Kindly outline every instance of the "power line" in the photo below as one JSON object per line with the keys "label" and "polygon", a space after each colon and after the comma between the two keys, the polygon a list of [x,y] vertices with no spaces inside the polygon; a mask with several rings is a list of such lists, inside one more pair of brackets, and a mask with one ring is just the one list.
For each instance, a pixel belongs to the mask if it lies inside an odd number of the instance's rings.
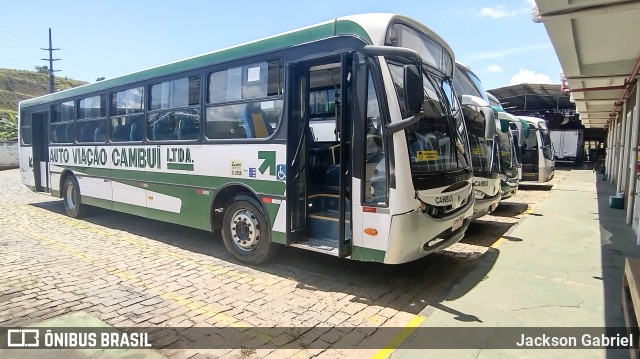
{"label": "power line", "polygon": [[42,43],[42,42],[27,38],[20,35],[15,34],[8,32],[0,30],[0,33],[2,33],[26,40],[34,43],[41,47]]}
{"label": "power line", "polygon": [[8,48],[20,51],[26,53],[38,56],[37,53],[37,52],[24,49],[3,44],[2,47],[4,48]]}

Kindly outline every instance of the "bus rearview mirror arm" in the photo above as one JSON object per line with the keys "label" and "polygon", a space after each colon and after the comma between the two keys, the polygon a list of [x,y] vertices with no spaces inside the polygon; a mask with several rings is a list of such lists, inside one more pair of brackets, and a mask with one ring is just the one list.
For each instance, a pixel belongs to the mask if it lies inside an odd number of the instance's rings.
{"label": "bus rearview mirror arm", "polygon": [[385,128],[387,130],[385,131],[387,135],[392,135],[397,132],[401,131],[411,126],[420,120],[423,116],[422,112],[421,112],[413,116],[400,121],[388,124]]}

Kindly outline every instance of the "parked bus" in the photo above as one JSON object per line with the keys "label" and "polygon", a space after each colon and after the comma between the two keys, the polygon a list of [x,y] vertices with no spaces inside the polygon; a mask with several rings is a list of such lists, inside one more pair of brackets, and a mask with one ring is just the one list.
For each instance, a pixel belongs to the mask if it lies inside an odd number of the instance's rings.
{"label": "parked bus", "polygon": [[517,117],[505,111],[498,99],[490,93],[486,92],[487,96],[494,110],[498,115],[498,119],[508,122],[511,133],[512,141],[515,148],[515,154],[518,165],[518,180],[522,180],[522,148],[525,144],[525,140],[529,135],[529,126],[528,122]]}
{"label": "parked bus", "polygon": [[529,125],[529,136],[525,138],[525,142],[522,149],[522,180],[526,181],[547,182],[553,178],[555,170],[555,162],[553,158],[553,146],[546,123],[543,119],[525,116],[519,116],[519,118],[525,120]]}
{"label": "parked bus", "polygon": [[500,166],[501,172],[500,176],[501,182],[501,195],[502,199],[506,199],[516,194],[519,184],[521,173],[521,165],[518,159],[518,150],[515,141],[517,137],[514,137],[511,126],[520,121],[514,116],[505,112],[500,108],[493,107],[499,116],[496,121],[498,145],[500,156]]}
{"label": "parked bus", "polygon": [[411,261],[451,245],[463,237],[473,211],[474,200],[471,163],[465,124],[456,106],[450,81],[453,75],[454,54],[446,42],[422,24],[403,16],[387,14],[366,14],[340,18],[290,32],[123,76],[20,102],[20,164],[23,183],[33,190],[61,197],[67,215],[80,218],[90,205],[210,231],[221,231],[226,249],[242,261],[259,263],[269,259],[282,244],[351,259],[395,264]]}
{"label": "parked bus", "polygon": [[496,139],[496,129],[495,114],[489,102],[480,80],[469,68],[456,62],[453,82],[455,91],[460,97],[470,145],[474,176],[474,193],[475,197],[474,218],[478,218],[494,211],[500,200],[500,160],[498,154],[498,143]]}

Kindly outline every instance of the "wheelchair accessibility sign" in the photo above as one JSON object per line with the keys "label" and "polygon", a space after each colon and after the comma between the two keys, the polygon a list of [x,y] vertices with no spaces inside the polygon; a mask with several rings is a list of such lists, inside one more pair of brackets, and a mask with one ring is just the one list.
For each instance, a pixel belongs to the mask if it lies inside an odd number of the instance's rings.
{"label": "wheelchair accessibility sign", "polygon": [[280,164],[276,166],[276,176],[278,180],[285,180],[286,178],[286,165],[282,164]]}

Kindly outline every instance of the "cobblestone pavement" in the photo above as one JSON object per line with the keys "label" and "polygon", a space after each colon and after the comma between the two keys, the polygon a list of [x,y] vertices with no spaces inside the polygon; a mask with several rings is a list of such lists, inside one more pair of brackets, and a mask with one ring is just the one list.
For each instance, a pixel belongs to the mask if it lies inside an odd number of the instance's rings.
{"label": "cobblestone pavement", "polygon": [[[98,209],[81,221],[64,216],[61,201],[46,195],[33,193],[19,183],[19,170],[0,171],[0,326],[25,326],[70,312],[85,311],[116,327],[208,327],[337,327],[329,331],[312,330],[295,337],[283,335],[265,340],[278,347],[285,346],[289,349],[225,350],[160,349],[169,358],[214,357],[232,358],[271,357],[370,357],[380,352],[376,349],[349,349],[381,342],[388,344],[394,337],[375,328],[383,327],[396,328],[399,336],[403,327],[424,319],[429,307],[441,301],[447,290],[468,270],[475,260],[501,241],[511,239],[505,233],[525,215],[534,215],[535,204],[547,196],[550,185],[525,184],[517,195],[501,204],[494,214],[485,217],[472,224],[464,240],[444,251],[409,264],[394,266],[348,261],[293,248],[284,248],[271,263],[255,267],[240,264],[225,252],[222,241],[203,231]],[[563,179],[567,174],[559,170],[551,184]]]}

